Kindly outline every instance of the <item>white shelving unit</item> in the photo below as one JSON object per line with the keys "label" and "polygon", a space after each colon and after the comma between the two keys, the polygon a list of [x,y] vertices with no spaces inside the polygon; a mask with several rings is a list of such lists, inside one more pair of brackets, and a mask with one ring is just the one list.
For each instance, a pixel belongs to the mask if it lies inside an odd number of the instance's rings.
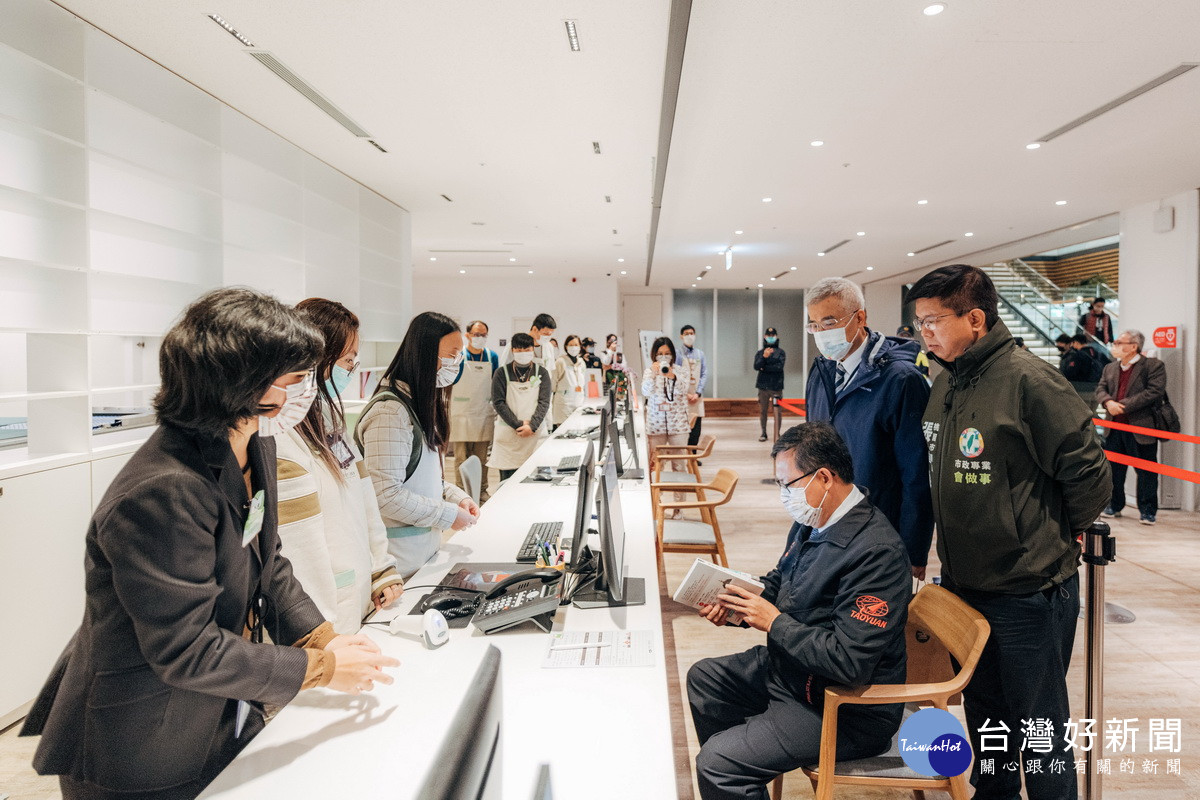
{"label": "white shelving unit", "polygon": [[[250,285],[290,302],[317,295],[342,301],[362,318],[363,363],[388,364],[410,318],[411,236],[408,213],[47,0],[12,0],[0,29],[0,420],[26,420],[28,440],[15,448],[0,441],[0,625],[33,643],[14,676],[0,687],[0,728],[21,715],[82,615],[83,542],[89,515],[120,468],[154,428],[121,428],[92,432],[92,412],[109,408],[147,408],[158,387],[158,352],[164,332],[195,297],[220,285]],[[39,608],[35,632],[27,631],[20,609]],[[346,392],[356,400],[357,384]]]}

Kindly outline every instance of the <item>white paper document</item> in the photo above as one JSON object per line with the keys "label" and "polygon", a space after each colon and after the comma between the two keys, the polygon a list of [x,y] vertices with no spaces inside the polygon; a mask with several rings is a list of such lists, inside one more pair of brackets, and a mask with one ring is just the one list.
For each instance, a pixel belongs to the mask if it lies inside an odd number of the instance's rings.
{"label": "white paper document", "polygon": [[655,662],[652,632],[648,630],[630,631],[583,631],[561,632],[552,634],[543,668],[618,667],[654,666]]}
{"label": "white paper document", "polygon": [[[704,605],[714,604],[718,595],[724,591],[726,585],[731,583],[760,596],[765,587],[761,582],[749,574],[718,565],[708,560],[697,558],[673,596],[673,600],[697,609]],[[740,623],[742,619],[741,614],[732,611],[728,612],[728,622],[735,625]]]}

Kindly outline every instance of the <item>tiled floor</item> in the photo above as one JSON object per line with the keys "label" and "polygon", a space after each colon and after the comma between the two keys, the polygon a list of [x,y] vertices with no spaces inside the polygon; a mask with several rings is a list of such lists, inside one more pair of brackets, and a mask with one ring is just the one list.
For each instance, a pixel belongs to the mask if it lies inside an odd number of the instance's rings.
{"label": "tiled floor", "polygon": [[[1121,774],[1122,754],[1109,752],[1113,774],[1103,780],[1106,799],[1191,800],[1200,796],[1200,514],[1163,511],[1156,527],[1143,527],[1131,518],[1112,521],[1118,541],[1118,562],[1106,568],[1107,601],[1127,607],[1138,616],[1134,624],[1106,626],[1104,719],[1137,719],[1136,753],[1124,753],[1135,774]],[[776,562],[789,523],[774,487],[762,481],[772,478],[768,443],[758,443],[756,420],[708,420],[704,430],[718,437],[717,449],[702,469],[707,476],[720,467],[731,467],[742,476],[733,500],[720,510],[730,565],[760,575]],[[680,682],[691,664],[703,657],[736,652],[763,641],[762,633],[714,627],[668,599],[664,603],[664,630],[674,649],[668,651],[669,680],[676,699],[672,709],[678,731],[676,753],[681,798],[695,797],[691,767],[697,748]],[[34,775],[29,767],[34,741],[17,738],[15,726],[0,734],[0,798],[57,798],[57,782]],[[1182,719],[1181,753],[1149,753],[1149,719]],[[1084,629],[1081,621],[1070,677],[1073,716],[1084,717]],[[666,558],[667,587],[676,588],[693,557],[669,554]],[[901,791],[863,791],[848,787],[837,792],[839,798],[909,798],[911,794]],[[811,798],[811,788],[801,775],[785,780],[785,798]],[[1168,758],[1179,759],[1181,775],[1167,775]],[[1147,774],[1145,761],[1157,761],[1157,774]]]}

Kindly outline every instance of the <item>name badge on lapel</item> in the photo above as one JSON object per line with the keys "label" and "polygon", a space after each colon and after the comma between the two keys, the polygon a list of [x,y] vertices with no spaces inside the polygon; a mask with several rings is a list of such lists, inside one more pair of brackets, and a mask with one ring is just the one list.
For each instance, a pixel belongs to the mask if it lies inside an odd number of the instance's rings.
{"label": "name badge on lapel", "polygon": [[265,514],[265,491],[260,489],[254,496],[250,504],[249,513],[244,526],[242,546],[246,547],[253,538],[261,531]]}

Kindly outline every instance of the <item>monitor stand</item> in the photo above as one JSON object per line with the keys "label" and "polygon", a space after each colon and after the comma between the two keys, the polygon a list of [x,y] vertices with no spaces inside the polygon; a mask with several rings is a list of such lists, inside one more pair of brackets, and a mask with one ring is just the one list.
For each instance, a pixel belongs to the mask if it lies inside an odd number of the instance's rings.
{"label": "monitor stand", "polygon": [[645,477],[644,470],[640,468],[626,468],[618,471],[618,480],[630,480],[639,481],[644,480]]}
{"label": "monitor stand", "polygon": [[623,578],[623,600],[615,601],[609,595],[607,588],[596,588],[595,584],[586,590],[576,591],[573,598],[573,606],[586,609],[590,608],[619,607],[644,605],[646,601],[646,593],[645,578]]}

